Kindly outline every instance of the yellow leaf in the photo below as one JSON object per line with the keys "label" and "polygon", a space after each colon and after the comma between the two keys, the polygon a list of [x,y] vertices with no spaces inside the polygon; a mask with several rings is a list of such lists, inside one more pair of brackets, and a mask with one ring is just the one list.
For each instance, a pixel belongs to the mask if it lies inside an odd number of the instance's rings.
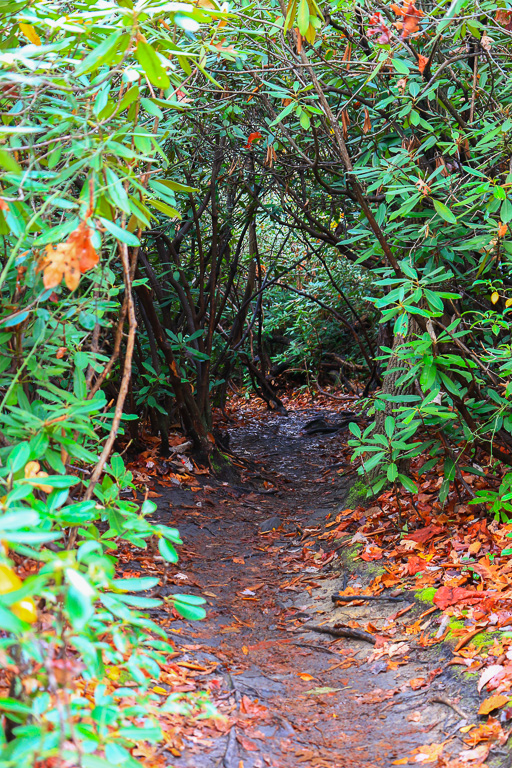
{"label": "yellow leaf", "polygon": [[[40,466],[39,462],[35,461],[29,461],[25,467],[24,474],[25,472],[25,478],[32,480],[41,478],[48,477],[48,473],[40,470]],[[32,482],[33,486],[40,489],[46,493],[51,493],[54,488],[43,483],[38,483]]]}
{"label": "yellow leaf", "polygon": [[168,695],[169,693],[169,691],[160,686],[156,686],[151,690],[156,693],[162,695]]}
{"label": "yellow leaf", "polygon": [[6,594],[19,589],[22,585],[22,581],[13,570],[6,565],[2,564],[0,566],[0,594]]}
{"label": "yellow leaf", "polygon": [[495,305],[498,301],[500,297],[499,298],[499,293],[496,291],[494,291],[491,296],[491,302]]}
{"label": "yellow leaf", "polygon": [[249,650],[246,645],[242,646],[242,651],[244,655],[248,655],[249,654]]}
{"label": "yellow leaf", "polygon": [[428,763],[437,762],[442,753],[447,742],[444,742],[421,746],[412,751],[412,755],[414,755],[414,762],[419,763]]}
{"label": "yellow leaf", "polygon": [[19,23],[19,27],[21,31],[30,42],[38,46],[41,46],[41,41],[37,33],[32,25],[23,23]]}
{"label": "yellow leaf", "polygon": [[118,666],[113,666],[107,671],[107,676],[110,680],[114,681],[118,680],[121,674],[121,671]]}
{"label": "yellow leaf", "polygon": [[505,307],[509,307],[512,306],[512,298],[508,298],[505,303]]}
{"label": "yellow leaf", "polygon": [[35,623],[37,619],[37,610],[34,601],[31,597],[27,597],[22,600],[14,603],[11,607],[12,612],[20,619],[30,624]]}

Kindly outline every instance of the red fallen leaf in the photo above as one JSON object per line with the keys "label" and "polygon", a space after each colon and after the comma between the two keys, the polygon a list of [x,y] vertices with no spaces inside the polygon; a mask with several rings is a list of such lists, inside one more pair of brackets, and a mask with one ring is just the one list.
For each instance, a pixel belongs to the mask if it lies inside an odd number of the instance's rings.
{"label": "red fallen leaf", "polygon": [[251,148],[254,141],[259,139],[262,138],[262,134],[259,132],[252,132],[249,136],[247,141],[246,148]]}
{"label": "red fallen leaf", "polygon": [[487,596],[489,592],[478,592],[460,587],[451,588],[446,586],[444,586],[438,589],[433,599],[434,604],[438,607],[443,610],[449,606],[462,602],[470,605],[475,604],[481,599]]}
{"label": "red fallen leaf", "polygon": [[263,705],[256,702],[251,701],[248,696],[244,694],[242,697],[240,705],[240,712],[243,714],[263,719],[267,719],[270,715],[268,708]]}
{"label": "red fallen leaf", "polygon": [[434,536],[444,530],[442,526],[437,526],[431,523],[431,525],[421,528],[411,533],[404,537],[404,539],[412,540],[418,543],[424,543],[429,540]]}
{"label": "red fallen leaf", "polygon": [[417,556],[413,556],[408,559],[407,566],[407,573],[412,576],[421,571],[425,570],[428,564],[427,561]]}
{"label": "red fallen leaf", "polygon": [[383,554],[383,550],[375,546],[369,546],[360,556],[363,561],[369,562],[375,560],[380,560]]}
{"label": "red fallen leaf", "polygon": [[258,751],[260,747],[253,742],[242,734],[237,734],[237,740],[245,750],[250,751]]}

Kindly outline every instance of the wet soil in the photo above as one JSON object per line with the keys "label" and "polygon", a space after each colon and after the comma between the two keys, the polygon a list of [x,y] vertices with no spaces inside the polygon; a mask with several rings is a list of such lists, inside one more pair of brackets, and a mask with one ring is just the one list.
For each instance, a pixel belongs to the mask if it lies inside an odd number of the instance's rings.
{"label": "wet soil", "polygon": [[[181,757],[168,756],[170,766],[193,768],[296,768],[302,766],[341,768],[385,768],[406,757],[417,747],[449,741],[445,751],[457,754],[465,745],[458,739],[462,716],[445,703],[431,702],[434,697],[456,702],[464,710],[463,685],[444,664],[442,651],[423,650],[405,628],[429,606],[414,604],[409,594],[402,603],[382,601],[355,606],[334,607],[330,595],[349,585],[365,587],[377,573],[368,563],[351,561],[348,550],[321,539],[328,520],[346,507],[347,494],[355,478],[347,464],[346,431],[331,435],[307,436],[303,430],[304,423],[320,414],[312,408],[285,415],[271,414],[230,430],[233,453],[250,461],[239,486],[205,478],[200,491],[159,488],[158,518],[179,528],[184,542],[177,573],[163,591],[201,594],[208,599],[208,617],[202,622],[172,622],[172,636],[178,647],[191,652],[191,658],[216,668],[205,682],[219,708],[230,718],[227,726],[206,738],[198,728],[197,738],[185,740]],[[351,621],[387,636],[386,652],[366,642],[311,632],[306,625],[330,624]],[[429,680],[429,685],[415,690],[415,679]],[[339,414],[320,413],[335,421]],[[403,619],[394,615],[405,607]]]}

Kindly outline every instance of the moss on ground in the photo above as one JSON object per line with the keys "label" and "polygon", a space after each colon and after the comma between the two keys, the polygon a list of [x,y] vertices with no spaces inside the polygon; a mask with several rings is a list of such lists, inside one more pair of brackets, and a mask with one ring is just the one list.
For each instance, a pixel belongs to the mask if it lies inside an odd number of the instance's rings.
{"label": "moss on ground", "polygon": [[367,499],[368,488],[361,480],[357,480],[352,486],[347,496],[345,504],[346,504],[347,508],[357,507],[363,500]]}
{"label": "moss on ground", "polygon": [[422,602],[432,604],[435,595],[438,589],[434,587],[429,587],[422,590],[415,592],[415,597]]}

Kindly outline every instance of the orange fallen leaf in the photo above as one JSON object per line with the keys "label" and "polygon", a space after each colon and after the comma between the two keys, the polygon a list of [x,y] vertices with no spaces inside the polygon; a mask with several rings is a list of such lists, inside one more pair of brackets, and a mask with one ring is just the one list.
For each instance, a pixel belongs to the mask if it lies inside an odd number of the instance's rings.
{"label": "orange fallen leaf", "polygon": [[500,708],[509,702],[509,697],[502,694],[496,694],[485,699],[480,705],[478,712],[479,715],[485,715],[489,714],[492,710]]}
{"label": "orange fallen leaf", "polygon": [[424,745],[417,748],[411,753],[414,755],[414,762],[423,764],[436,762],[443,752],[446,742],[436,744]]}
{"label": "orange fallen leaf", "polygon": [[300,678],[301,679],[305,681],[311,681],[315,679],[311,674],[305,673],[299,673],[298,675]]}

